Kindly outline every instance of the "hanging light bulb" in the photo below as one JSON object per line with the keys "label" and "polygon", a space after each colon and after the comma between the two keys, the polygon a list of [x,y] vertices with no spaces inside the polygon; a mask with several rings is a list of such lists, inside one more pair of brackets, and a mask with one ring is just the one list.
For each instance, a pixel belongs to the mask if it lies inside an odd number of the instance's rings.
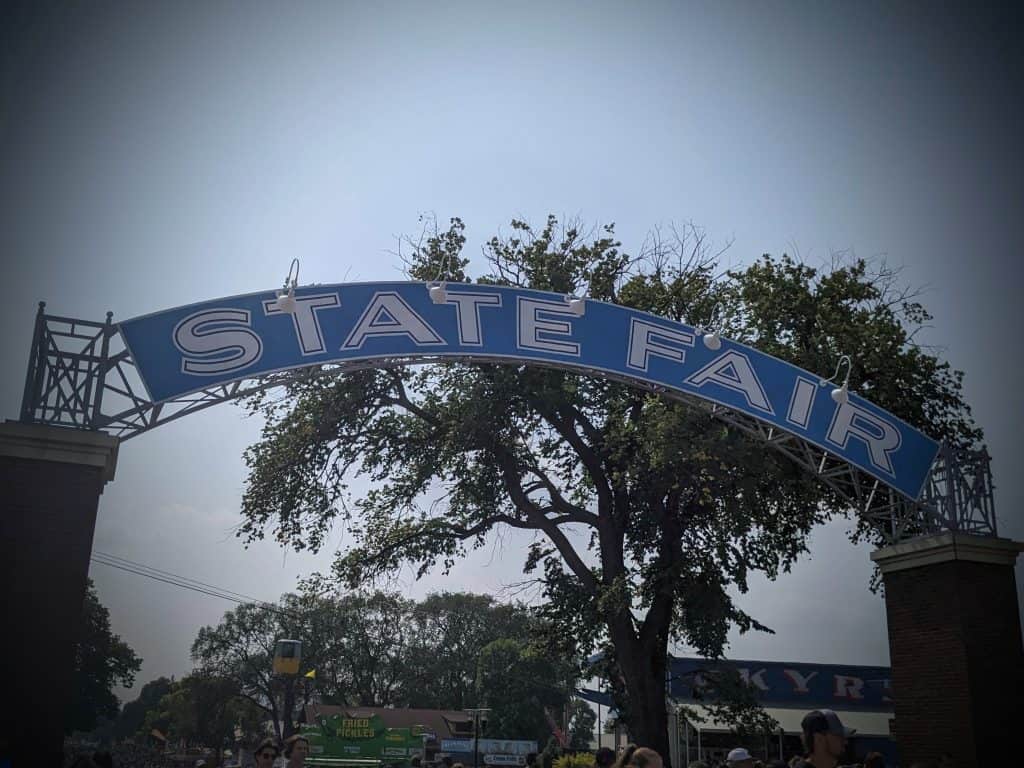
{"label": "hanging light bulb", "polygon": [[428,284],[428,293],[433,303],[438,304],[442,304],[446,302],[447,295],[444,281],[431,284]]}
{"label": "hanging light bulb", "polygon": [[299,262],[298,258],[294,258],[291,264],[282,289],[277,293],[276,304],[276,308],[280,311],[290,314],[294,313],[296,309],[295,294],[299,273]]}
{"label": "hanging light bulb", "polygon": [[713,307],[711,318],[706,326],[700,327],[696,330],[702,334],[702,339],[704,346],[713,351],[720,349],[721,345],[721,320],[722,306],[720,302]]}
{"label": "hanging light bulb", "polygon": [[844,354],[840,358],[834,374],[831,378],[820,380],[820,386],[827,386],[828,384],[837,382],[842,367],[845,362],[847,367],[846,374],[840,386],[833,388],[830,394],[833,401],[838,404],[842,405],[849,402],[849,380],[852,368],[852,362],[850,357]]}
{"label": "hanging light bulb", "polygon": [[291,314],[295,312],[296,308],[295,295],[294,286],[290,286],[285,290],[279,291],[277,295],[276,306],[279,311]]}
{"label": "hanging light bulb", "polygon": [[842,386],[835,388],[831,391],[831,399],[838,404],[846,404],[849,400],[849,395],[848,386],[845,381]]}

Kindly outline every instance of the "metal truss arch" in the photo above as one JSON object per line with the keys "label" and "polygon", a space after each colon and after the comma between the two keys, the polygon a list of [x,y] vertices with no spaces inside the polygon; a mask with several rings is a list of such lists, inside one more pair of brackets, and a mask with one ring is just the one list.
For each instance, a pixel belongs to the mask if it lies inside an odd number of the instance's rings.
{"label": "metal truss arch", "polygon": [[[39,304],[21,411],[20,421],[74,429],[103,431],[124,440],[210,407],[309,376],[319,365],[220,384],[161,402],[151,401],[109,312],[105,322],[88,321],[45,314],[45,304]],[[550,367],[618,381],[708,411],[712,416],[789,458],[837,494],[889,544],[917,536],[948,531],[991,537],[997,536],[990,462],[987,450],[963,451],[944,444],[932,466],[927,484],[919,500],[912,500],[826,450],[802,438],[730,408],[634,379],[569,364]],[[327,364],[326,371],[341,374],[368,369],[448,362],[475,364],[542,364],[476,355],[435,357],[424,355],[378,358],[356,362]]]}

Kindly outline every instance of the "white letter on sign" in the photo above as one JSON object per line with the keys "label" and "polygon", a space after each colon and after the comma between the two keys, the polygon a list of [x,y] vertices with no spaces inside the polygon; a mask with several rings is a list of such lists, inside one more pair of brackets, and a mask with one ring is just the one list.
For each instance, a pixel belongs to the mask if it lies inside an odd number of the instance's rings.
{"label": "white letter on sign", "polygon": [[863,679],[854,676],[836,675],[834,677],[835,687],[834,696],[838,698],[847,698],[856,700],[860,700],[864,698],[862,691],[864,684]]}
{"label": "white letter on sign", "polygon": [[695,338],[693,334],[684,331],[669,329],[633,317],[630,328],[630,340],[627,361],[628,367],[647,372],[649,360],[652,355],[666,358],[681,363],[685,361],[685,351],[677,346],[670,346],[665,342],[672,342],[681,346],[693,347]]}
{"label": "white letter on sign", "polygon": [[459,329],[459,339],[461,345],[470,346],[482,346],[482,337],[480,313],[480,306],[500,307],[502,303],[500,294],[452,292],[447,290],[446,303],[455,305]]}
{"label": "white letter on sign", "polygon": [[401,335],[408,336],[419,346],[444,344],[444,340],[395,292],[376,293],[343,345],[342,350],[360,349],[367,338]]}
{"label": "white letter on sign", "polygon": [[183,357],[181,368],[183,373],[202,376],[213,376],[240,370],[259,360],[262,353],[262,343],[259,337],[250,327],[250,312],[246,310],[227,308],[204,310],[191,315],[180,321],[174,329],[173,338],[175,345],[182,354],[200,358],[199,360]]}
{"label": "white letter on sign", "polygon": [[888,474],[894,474],[890,456],[901,445],[901,435],[894,425],[869,411],[848,402],[838,406],[826,438],[829,442],[845,450],[849,439],[853,437],[861,441],[868,447],[870,463],[878,469]]}
{"label": "white letter on sign", "polygon": [[748,685],[752,685],[762,691],[768,691],[769,687],[763,677],[767,670],[761,669],[752,674],[749,669],[743,668],[738,670],[742,680]]}
{"label": "white letter on sign", "polygon": [[[303,355],[323,353],[326,349],[321,329],[315,311],[319,309],[341,306],[338,295],[334,293],[310,296],[295,297],[295,310],[291,315],[299,344]],[[264,312],[268,316],[288,314],[277,308],[277,299],[263,301]]]}
{"label": "white letter on sign", "polygon": [[566,303],[538,300],[518,297],[518,348],[529,349],[575,356],[579,356],[580,348],[579,344],[574,342],[560,341],[550,338],[550,335],[571,336],[572,330],[571,322],[553,319],[550,316],[579,317]]}
{"label": "white letter on sign", "polygon": [[688,378],[687,382],[699,387],[710,382],[742,393],[749,405],[770,414],[775,414],[761,384],[753,370],[748,359],[744,354],[734,351],[730,351],[721,355],[703,368]]}
{"label": "white letter on sign", "polygon": [[818,674],[818,671],[811,672],[805,676],[797,670],[793,669],[784,669],[783,672],[793,683],[795,692],[800,693],[809,693],[808,683]]}

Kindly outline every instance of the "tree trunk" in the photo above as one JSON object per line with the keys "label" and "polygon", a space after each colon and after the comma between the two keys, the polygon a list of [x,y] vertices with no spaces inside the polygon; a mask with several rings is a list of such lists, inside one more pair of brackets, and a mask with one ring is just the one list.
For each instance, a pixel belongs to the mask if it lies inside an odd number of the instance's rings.
{"label": "tree trunk", "polygon": [[295,700],[295,681],[290,679],[286,682],[282,717],[283,715],[283,720],[284,730],[283,739],[289,738],[295,731],[293,719]]}
{"label": "tree trunk", "polygon": [[666,768],[670,763],[670,757],[665,682],[665,662],[651,657],[634,659],[624,664],[619,662],[623,674],[629,706],[624,719],[632,742],[639,746],[652,748],[661,756]]}

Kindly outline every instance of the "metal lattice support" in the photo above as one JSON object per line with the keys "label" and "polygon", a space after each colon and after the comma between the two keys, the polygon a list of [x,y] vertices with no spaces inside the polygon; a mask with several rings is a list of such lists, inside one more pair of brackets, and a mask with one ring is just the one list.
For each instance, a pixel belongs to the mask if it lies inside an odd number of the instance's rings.
{"label": "metal lattice support", "polygon": [[[158,403],[151,402],[109,312],[105,323],[47,315],[41,302],[37,316],[21,412],[21,421],[77,429],[105,431],[124,440],[197,411],[311,374],[310,368],[212,386],[190,394]],[[984,448],[976,451],[955,450],[943,444],[920,500],[913,501],[815,444],[732,409],[691,396],[604,372],[578,368],[581,373],[617,380],[708,411],[713,416],[780,452],[830,487],[891,544],[917,536],[948,531],[991,537],[997,536],[989,455]],[[452,361],[451,357],[440,358],[418,355],[327,365],[323,369],[338,374],[366,369]],[[469,355],[457,359],[467,363],[510,364],[508,359]]]}

